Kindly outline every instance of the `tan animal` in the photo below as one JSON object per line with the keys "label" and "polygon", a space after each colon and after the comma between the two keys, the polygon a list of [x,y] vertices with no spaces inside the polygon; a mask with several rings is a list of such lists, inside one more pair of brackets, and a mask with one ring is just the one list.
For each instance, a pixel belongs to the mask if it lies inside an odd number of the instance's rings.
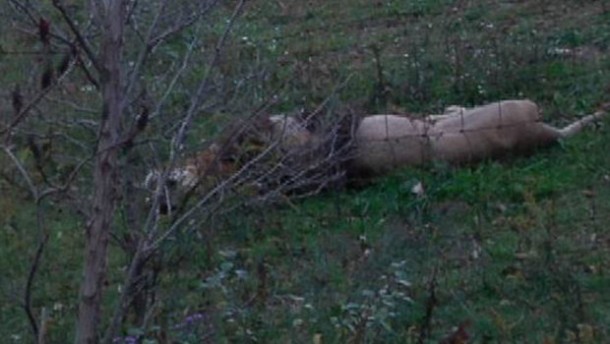
{"label": "tan animal", "polygon": [[[254,154],[260,153],[271,145],[276,145],[277,149],[287,154],[291,150],[299,149],[313,141],[312,135],[300,121],[293,117],[282,115],[274,115],[260,119],[254,126],[239,128],[241,132],[229,133],[229,137],[223,140],[228,142],[218,143],[213,143],[193,157],[187,160],[180,166],[170,171],[168,177],[168,183],[188,189],[197,186],[204,178],[213,180],[222,179],[234,173],[239,169],[239,165],[244,163],[243,155],[247,155],[248,151]],[[162,172],[152,169],[145,178],[144,186],[150,189],[154,188],[155,184]]]}
{"label": "tan animal", "polygon": [[[270,173],[264,168],[272,168],[274,172],[270,181],[279,181],[283,178],[298,174],[309,168],[316,170],[315,162],[324,160],[330,152],[341,153],[344,157],[333,157],[323,165],[327,170],[335,160],[336,167],[329,170],[346,169],[348,176],[356,177],[380,175],[399,167],[414,166],[436,161],[443,161],[453,164],[472,162],[513,152],[521,152],[548,145],[577,133],[587,124],[604,116],[606,112],[599,112],[582,118],[564,128],[559,129],[541,122],[539,107],[530,100],[507,100],[469,109],[453,106],[440,115],[431,115],[419,120],[398,115],[366,115],[350,134],[345,147],[341,145],[326,150],[317,148],[333,143],[328,138],[336,134],[312,132],[307,129],[306,124],[296,118],[282,115],[265,117],[251,126],[238,126],[240,130],[211,145],[169,172],[164,199],[170,199],[171,189],[183,190],[207,189],[232,175],[242,172],[257,185],[259,180]],[[154,190],[161,173],[156,169],[147,174],[144,184],[149,190]],[[254,171],[243,171],[253,160],[257,160],[263,152],[270,152]],[[347,167],[341,163],[348,159]]]}
{"label": "tan animal", "polygon": [[587,124],[604,116],[606,112],[600,112],[584,117],[561,129],[542,123],[539,108],[534,102],[527,100],[507,100],[469,109],[454,107],[444,114],[429,116],[423,119],[414,119],[396,115],[373,115],[363,118],[355,134],[355,155],[352,166],[355,170],[368,174],[378,175],[399,167],[419,165],[436,160],[456,164],[476,161],[512,152],[520,152],[551,144],[561,139],[569,137],[577,133]]}
{"label": "tan animal", "polygon": [[[225,133],[218,140],[169,171],[160,195],[160,210],[163,214],[174,207],[176,198],[192,195],[194,191],[208,191],[230,178],[235,178],[230,185],[238,184],[252,191],[263,187],[265,177],[273,178],[283,174],[289,176],[291,171],[285,172],[283,166],[294,159],[296,165],[305,164],[314,150],[310,147],[317,143],[317,138],[308,130],[303,122],[297,118],[283,115],[263,116],[251,122],[238,122]],[[158,183],[162,176],[162,170],[153,169],[146,175],[143,186],[152,192],[156,190]],[[273,169],[273,171],[261,170],[261,164],[264,168]],[[252,170],[245,170],[246,166]]]}

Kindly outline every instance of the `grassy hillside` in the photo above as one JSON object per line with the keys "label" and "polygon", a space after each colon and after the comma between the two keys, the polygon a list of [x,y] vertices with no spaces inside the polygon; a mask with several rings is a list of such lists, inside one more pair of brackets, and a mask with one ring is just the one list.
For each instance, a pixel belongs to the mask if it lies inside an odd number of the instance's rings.
{"label": "grassy hillside", "polygon": [[[170,268],[158,279],[157,297],[161,300],[151,314],[150,327],[125,329],[125,335],[139,336],[141,343],[163,342],[161,333],[183,343],[216,342],[304,343],[437,343],[461,326],[472,342],[604,343],[610,335],[610,154],[609,120],[575,138],[527,157],[514,157],[458,168],[438,164],[419,169],[402,170],[359,189],[330,191],[318,197],[288,203],[272,209],[251,209],[206,223],[199,232],[174,238],[162,255]],[[337,107],[348,105],[371,112],[434,113],[451,104],[473,105],[506,98],[530,98],[543,106],[545,119],[560,126],[610,100],[610,5],[605,1],[461,1],[439,0],[387,1],[302,1],[276,0],[251,3],[219,68],[228,77],[238,76],[253,70],[265,71],[250,79],[253,99],[264,99],[277,92],[279,99],[273,111],[315,107],[336,90],[329,103]],[[37,244],[34,229],[35,214],[22,205],[23,193],[0,180],[0,334],[12,343],[29,342],[29,327],[18,298]],[[46,307],[53,321],[49,332],[54,343],[66,342],[72,330],[81,266],[80,218],[58,213],[48,219],[52,235],[33,297],[36,308]],[[118,247],[113,247],[107,304],[115,302],[126,258]],[[415,196],[411,187],[421,182],[426,192]]]}

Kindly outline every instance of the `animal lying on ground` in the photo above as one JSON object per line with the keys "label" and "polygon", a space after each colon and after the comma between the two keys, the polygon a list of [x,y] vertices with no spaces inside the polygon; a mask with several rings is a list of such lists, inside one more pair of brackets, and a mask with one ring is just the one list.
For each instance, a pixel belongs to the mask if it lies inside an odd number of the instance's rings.
{"label": "animal lying on ground", "polygon": [[[316,136],[306,126],[307,122],[295,117],[280,115],[257,117],[249,122],[243,122],[233,126],[217,140],[191,158],[168,171],[164,179],[162,170],[156,169],[149,171],[143,184],[145,188],[157,195],[163,212],[175,208],[195,193],[204,194],[222,184],[224,190],[217,190],[224,195],[235,193],[228,190],[245,192],[269,199],[278,195],[315,193],[340,178],[335,163],[343,158],[338,156],[343,152],[327,141],[336,141],[337,137],[333,131]],[[161,179],[165,180],[161,190],[157,190],[158,183]],[[268,198],[270,192],[276,195]]]}
{"label": "animal lying on ground", "polygon": [[[285,177],[296,176],[308,167],[321,183],[328,179],[329,170],[345,169],[346,175],[358,178],[382,175],[396,168],[421,165],[434,161],[442,161],[452,164],[467,163],[500,156],[504,154],[525,152],[548,145],[578,133],[589,123],[603,117],[607,113],[600,111],[582,118],[563,128],[556,128],[542,122],[539,108],[534,102],[527,100],[506,100],[468,109],[456,106],[449,107],[443,114],[429,116],[419,119],[398,115],[369,115],[362,118],[354,130],[349,130],[349,139],[338,145],[333,146],[332,134],[308,131],[305,123],[292,117],[280,115],[265,117],[259,124],[240,131],[238,135],[232,135],[228,145],[214,143],[184,164],[170,171],[167,180],[169,184],[192,190],[203,185],[207,189],[211,178],[212,184],[240,173],[246,174],[247,183],[263,184],[270,180],[274,183],[284,183]],[[151,171],[146,178],[145,185],[151,191],[161,175],[159,171]],[[275,148],[269,160],[259,165],[248,165],[269,148]],[[242,154],[253,146],[255,147],[253,154]],[[323,160],[322,169],[314,165]],[[244,171],[245,167],[252,167],[250,171]],[[346,156],[337,158],[337,154]]]}
{"label": "animal lying on ground", "polygon": [[[284,115],[273,115],[262,119],[249,128],[240,128],[240,133],[232,133],[231,142],[220,143],[213,143],[192,158],[186,160],[184,164],[171,170],[167,178],[169,183],[173,185],[178,185],[184,188],[193,188],[205,178],[215,178],[221,176],[226,176],[237,171],[238,166],[236,160],[245,160],[237,154],[235,145],[239,145],[242,150],[252,149],[258,152],[271,144],[275,144],[279,150],[285,153],[291,150],[300,148],[314,142],[313,134],[300,122],[296,118]],[[158,170],[151,170],[146,177],[144,184],[146,188],[152,189],[162,173]]]}
{"label": "animal lying on ground", "polygon": [[537,147],[546,146],[580,132],[585,125],[604,116],[605,112],[600,111],[582,118],[563,128],[556,128],[542,122],[538,106],[530,100],[508,100],[468,109],[452,106],[446,114],[429,116],[423,119],[414,119],[396,115],[373,115],[362,118],[355,135],[355,154],[351,167],[357,171],[369,175],[380,175],[398,167],[421,165],[433,161],[442,161],[454,164],[472,162],[509,153],[530,151]]}

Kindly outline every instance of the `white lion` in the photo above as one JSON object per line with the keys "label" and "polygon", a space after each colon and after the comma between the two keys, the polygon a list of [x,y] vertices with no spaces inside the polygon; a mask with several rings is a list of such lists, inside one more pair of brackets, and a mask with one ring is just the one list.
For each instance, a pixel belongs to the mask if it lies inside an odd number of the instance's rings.
{"label": "white lion", "polygon": [[512,152],[522,152],[538,147],[545,146],[578,133],[587,124],[604,116],[605,112],[600,112],[584,117],[561,129],[542,123],[538,106],[530,100],[507,100],[469,109],[452,106],[445,114],[428,116],[422,119],[415,119],[397,115],[372,115],[363,118],[355,134],[356,153],[352,165],[354,169],[373,174],[381,174],[398,167],[419,165],[433,161],[443,161],[454,164],[476,161]]}
{"label": "white lion", "polygon": [[[601,111],[584,117],[561,129],[542,123],[538,106],[530,100],[507,100],[469,109],[452,105],[442,114],[416,119],[398,115],[370,115],[363,117],[348,142],[350,149],[341,152],[350,152],[346,164],[340,168],[347,168],[347,175],[359,177],[384,174],[399,167],[420,165],[434,161],[442,161],[452,164],[466,163],[499,156],[506,153],[521,152],[548,145],[578,133],[587,124],[602,117],[607,113]],[[258,124],[240,131],[228,141],[231,145],[214,143],[168,173],[165,199],[170,194],[168,186],[175,186],[182,190],[189,190],[202,186],[206,188],[238,172],[242,173],[249,161],[269,148],[275,148],[274,153],[284,156],[293,155],[294,173],[311,161],[325,159],[321,156],[310,156],[306,154],[328,154],[326,150],[306,149],[326,142],[319,137],[329,134],[308,131],[304,122],[293,117],[281,115],[264,117]],[[147,175],[144,186],[151,190],[155,189],[161,175],[161,171],[153,170]],[[254,156],[242,155],[254,147]]]}

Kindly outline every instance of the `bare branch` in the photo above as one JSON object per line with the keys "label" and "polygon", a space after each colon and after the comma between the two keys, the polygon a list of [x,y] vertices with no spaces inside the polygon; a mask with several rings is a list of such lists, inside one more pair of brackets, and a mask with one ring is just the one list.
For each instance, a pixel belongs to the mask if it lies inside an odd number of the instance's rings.
{"label": "bare branch", "polygon": [[98,114],[100,110],[98,110],[78,104],[72,101],[65,99],[65,97],[59,97],[57,98],[49,96],[47,98],[50,102],[63,105],[66,105],[70,107],[76,112],[80,112],[92,115],[93,114]]}
{"label": "bare branch", "polygon": [[198,211],[213,197],[220,194],[224,191],[228,189],[230,185],[236,185],[235,182],[240,180],[245,174],[246,175],[251,168],[253,166],[277,148],[279,142],[275,142],[267,147],[267,148],[256,157],[245,164],[236,173],[225,179],[211,190],[209,192],[172,224],[168,230],[157,238],[150,238],[154,240],[146,248],[147,251],[156,250],[160,245],[164,241],[171,235],[180,228],[180,226],[196,212]]}
{"label": "bare branch", "polygon": [[72,32],[75,36],[81,47],[85,52],[87,56],[97,71],[101,73],[103,70],[101,65],[99,61],[91,49],[90,45],[80,31],[76,24],[69,15],[66,10],[61,0],[53,0],[52,2],[54,6],[61,14],[64,20],[67,24]]}
{"label": "bare branch", "polygon": [[48,242],[49,236],[44,226],[43,214],[42,212],[41,205],[37,199],[37,224],[40,234],[40,238],[33,261],[31,265],[26,284],[24,295],[24,309],[30,322],[35,337],[39,336],[39,332],[38,323],[33,314],[31,302],[33,285],[36,274],[40,266],[40,264],[44,250]]}
{"label": "bare branch", "polygon": [[[188,19],[184,20],[179,20],[175,26],[167,29],[167,30],[152,39],[150,43],[151,48],[157,45],[171,36],[176,34],[180,32],[194,24],[198,19],[204,16],[220,1],[215,0],[200,10],[192,14]],[[241,11],[241,7],[239,4],[237,10]],[[234,20],[233,17],[230,21]]]}
{"label": "bare branch", "polygon": [[24,169],[12,153],[5,147],[5,151],[13,160],[15,164],[29,184],[34,197],[35,197],[37,220],[37,224],[40,234],[40,239],[28,275],[24,292],[24,302],[23,307],[32,328],[32,331],[35,337],[38,337],[39,333],[38,323],[34,315],[31,302],[34,280],[40,264],[44,250],[48,241],[49,236],[44,227],[43,215],[39,197],[36,190]]}
{"label": "bare branch", "polygon": [[[153,51],[155,47],[173,35],[177,34],[187,28],[191,26],[200,18],[210,11],[219,0],[216,0],[191,16],[188,20],[180,20],[176,26],[169,28],[157,36],[153,35],[158,28],[160,19],[170,2],[169,0],[163,0],[158,11],[148,29],[144,41],[144,45],[141,50],[130,76],[126,89],[126,94],[130,96],[136,81],[140,74],[140,70],[145,63],[151,51]],[[190,56],[190,48],[188,54]]]}
{"label": "bare branch", "polygon": [[188,46],[181,65],[174,75],[172,79],[169,83],[165,91],[158,102],[155,109],[150,117],[153,118],[160,113],[161,109],[174,89],[177,82],[184,72],[188,66],[189,61],[193,53],[197,39],[198,38],[194,38]]}
{"label": "bare branch", "polygon": [[131,20],[134,15],[135,11],[139,4],[139,1],[137,0],[133,0],[133,1],[132,5],[128,8],[126,18],[126,22],[132,21]]}
{"label": "bare branch", "polygon": [[135,82],[139,76],[141,68],[153,47],[152,42],[153,41],[152,37],[157,26],[160,18],[165,9],[169,2],[169,0],[163,0],[160,6],[158,11],[149,27],[145,40],[145,45],[140,51],[139,55],[132,71],[128,83],[127,81],[126,94],[129,95],[134,87]]}
{"label": "bare branch", "polygon": [[31,195],[33,199],[38,200],[38,191],[31,179],[27,171],[18,158],[14,155],[9,147],[5,145],[2,145],[2,150],[6,153],[20,173],[23,178],[28,186]]}
{"label": "bare branch", "polygon": [[7,146],[10,142],[11,137],[13,129],[23,120],[27,117],[31,109],[35,107],[50,91],[56,87],[65,79],[72,69],[73,64],[74,66],[74,61],[72,61],[66,72],[56,80],[52,84],[51,86],[43,89],[36,95],[32,99],[29,103],[24,106],[20,107],[20,111],[16,114],[14,119],[10,122],[8,126],[0,130],[0,135],[5,135],[4,141],[4,145]]}
{"label": "bare branch", "polygon": [[[194,116],[203,96],[203,92],[206,88],[209,82],[210,72],[216,65],[220,56],[220,51],[225,42],[228,35],[231,30],[235,20],[241,12],[245,4],[245,0],[241,0],[236,7],[230,20],[227,25],[221,38],[217,43],[214,55],[208,67],[206,75],[202,79],[184,118],[181,122],[180,127],[177,133],[174,137],[170,151],[169,163],[166,168],[160,176],[157,182],[157,187],[154,193],[151,209],[144,225],[144,229],[148,229],[152,224],[156,223],[157,211],[160,197],[163,193],[163,186],[166,182],[170,171],[173,167],[177,159],[177,154],[180,144],[185,138],[187,129],[192,121]],[[187,62],[194,46],[192,43],[188,52],[183,61],[183,71],[186,66]],[[173,83],[177,80],[177,75],[168,88],[165,95],[162,99],[164,101],[172,87]],[[153,229],[148,232],[152,234],[151,239],[156,231],[156,224]],[[159,110],[160,104],[157,108]]]}
{"label": "bare branch", "polygon": [[175,150],[179,148],[186,137],[187,129],[190,125],[195,115],[197,109],[202,102],[203,96],[209,82],[211,70],[215,67],[219,60],[221,54],[221,50],[224,45],[229,34],[238,16],[240,15],[245,4],[245,0],[241,0],[235,9],[230,19],[229,20],[225,29],[215,48],[215,52],[209,65],[205,75],[200,83],[198,88],[191,99],[193,99],[185,117],[177,134],[175,137],[170,155],[171,159],[175,159],[176,154]]}
{"label": "bare branch", "polygon": [[130,301],[134,294],[133,287],[139,276],[138,267],[146,260],[146,256],[151,252],[145,252],[143,244],[143,241],[140,241],[134,255],[131,259],[130,265],[125,279],[129,284],[125,283],[123,292],[121,295],[119,303],[115,308],[114,314],[110,324],[106,331],[104,338],[102,342],[108,344],[112,344],[115,333],[118,331],[122,319],[125,313]]}
{"label": "bare branch", "polygon": [[91,205],[91,213],[87,224],[85,238],[85,252],[83,268],[83,277],[79,297],[79,307],[75,343],[93,343],[98,341],[98,332],[100,324],[104,280],[107,272],[107,252],[111,228],[117,203],[115,181],[119,170],[118,147],[122,133],[121,122],[124,108],[123,79],[121,64],[123,53],[123,44],[125,9],[125,1],[117,0],[103,4],[95,0],[96,11],[104,28],[100,49],[100,64],[104,66],[101,74],[103,106],[93,173],[94,188]]}
{"label": "bare branch", "polygon": [[39,332],[38,323],[34,315],[31,304],[32,292],[35,277],[40,265],[43,253],[48,241],[49,236],[44,226],[43,212],[41,202],[42,198],[36,187],[33,183],[28,173],[23,165],[7,146],[2,146],[3,151],[7,154],[26,182],[29,188],[31,195],[35,201],[36,206],[37,226],[40,233],[40,238],[36,252],[27,277],[24,293],[24,302],[23,306],[33,331],[34,336],[38,338]]}
{"label": "bare branch", "polygon": [[72,184],[78,174],[86,164],[93,160],[94,155],[82,160],[70,173],[64,185],[52,187],[46,189],[41,192],[38,199],[41,200],[53,194],[58,193],[65,192]]}
{"label": "bare branch", "polygon": [[31,22],[32,25],[35,26],[37,25],[40,15],[34,15],[30,9],[32,5],[29,1],[27,5],[17,0],[9,0],[18,10],[26,15]]}
{"label": "bare branch", "polygon": [[16,114],[14,119],[4,128],[0,131],[0,135],[5,135],[4,144],[6,145],[10,142],[10,138],[12,130],[28,115],[29,111],[33,108],[51,91],[53,87],[47,87],[34,96],[30,102],[21,108],[19,112]]}

